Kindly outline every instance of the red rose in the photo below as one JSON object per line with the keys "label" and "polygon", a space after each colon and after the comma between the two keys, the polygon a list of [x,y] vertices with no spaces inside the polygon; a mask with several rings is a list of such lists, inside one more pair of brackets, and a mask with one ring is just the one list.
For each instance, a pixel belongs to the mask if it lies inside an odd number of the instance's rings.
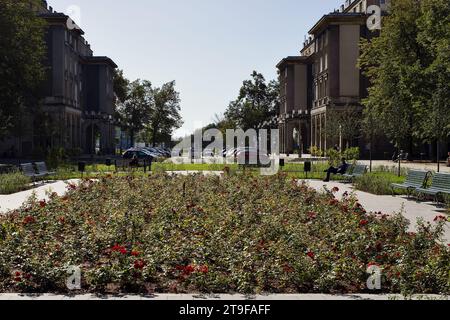
{"label": "red rose", "polygon": [[136,260],[134,263],[134,268],[136,269],[143,270],[146,265],[145,261],[141,260]]}
{"label": "red rose", "polygon": [[37,220],[32,216],[28,216],[24,218],[23,223],[25,225],[27,225],[35,222]]}
{"label": "red rose", "polygon": [[367,225],[368,223],[369,225],[369,221],[367,220],[361,220],[360,223],[361,228],[362,227]]}
{"label": "red rose", "polygon": [[195,267],[191,265],[189,265],[184,268],[184,273],[185,275],[189,275],[193,273],[194,271],[195,273]]}
{"label": "red rose", "polygon": [[204,266],[200,266],[198,269],[199,272],[202,273],[207,274],[209,271],[209,269],[207,265],[202,265]]}
{"label": "red rose", "polygon": [[130,255],[131,253],[131,257],[132,256],[136,257],[140,255],[141,254],[137,251],[131,251]]}
{"label": "red rose", "polygon": [[334,187],[332,190],[333,193],[336,193],[340,191],[341,190],[337,187]]}
{"label": "red rose", "polygon": [[39,203],[39,204],[41,208],[45,208],[47,204],[46,201],[47,200],[41,200]]}
{"label": "red rose", "polygon": [[315,259],[315,253],[311,251],[310,250],[307,254],[308,257],[312,259]]}
{"label": "red rose", "polygon": [[111,248],[111,251],[116,252],[118,252],[125,255],[126,253],[127,255],[127,249],[124,247],[117,244]]}
{"label": "red rose", "polygon": [[439,215],[441,216],[437,216],[434,220],[435,222],[440,221],[447,221],[447,218],[445,216]]}

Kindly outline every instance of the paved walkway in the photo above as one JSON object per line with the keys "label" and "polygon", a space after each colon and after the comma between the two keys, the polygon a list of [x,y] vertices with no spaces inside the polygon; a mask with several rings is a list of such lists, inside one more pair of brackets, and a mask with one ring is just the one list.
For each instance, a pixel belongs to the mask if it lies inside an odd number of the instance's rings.
{"label": "paved walkway", "polygon": [[[326,183],[318,180],[308,180],[307,183],[313,188],[319,191],[324,191],[324,186],[326,186],[329,191],[335,187],[339,187],[339,192],[335,195],[340,199],[345,192],[351,193],[353,192],[358,197],[359,201],[368,212],[382,212],[386,214],[390,214],[397,213],[402,211],[404,216],[411,221],[410,231],[416,231],[416,222],[418,218],[422,218],[426,221],[433,223],[436,216],[445,214],[446,210],[438,207],[434,204],[429,202],[418,202],[413,199],[409,199],[405,196],[379,196],[360,191],[357,191],[353,189],[352,185],[335,182]],[[450,225],[448,222],[444,238],[445,242],[450,243]]]}
{"label": "paved walkway", "polygon": [[8,211],[13,210],[20,208],[23,203],[28,200],[28,198],[35,194],[38,200],[48,200],[48,196],[47,193],[51,193],[55,192],[61,196],[65,194],[67,190],[67,185],[71,183],[77,184],[80,180],[70,180],[68,181],[60,181],[52,183],[41,185],[37,184],[37,187],[30,190],[25,191],[10,195],[0,195],[0,213],[4,213]]}
{"label": "paved walkway", "polygon": [[448,297],[436,295],[417,295],[410,297],[406,297],[399,295],[377,295],[363,294],[341,295],[313,294],[296,294],[286,295],[282,294],[272,295],[263,295],[251,296],[224,294],[216,295],[171,294],[159,294],[152,296],[138,296],[134,295],[118,296],[100,296],[87,294],[83,295],[70,296],[46,294],[38,295],[2,294],[0,294],[0,301],[9,300],[88,300],[124,300],[169,301],[194,301],[198,302],[207,301],[272,301],[288,300],[293,301],[328,300],[379,300],[383,301],[388,300],[448,300]]}

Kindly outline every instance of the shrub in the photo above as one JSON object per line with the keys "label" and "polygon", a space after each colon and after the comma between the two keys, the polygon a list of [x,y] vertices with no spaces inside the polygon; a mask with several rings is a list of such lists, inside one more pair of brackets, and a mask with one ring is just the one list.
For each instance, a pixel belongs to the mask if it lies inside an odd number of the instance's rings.
{"label": "shrub", "polygon": [[311,156],[316,157],[322,157],[324,154],[322,150],[318,147],[314,146],[311,146],[309,151],[311,155]]}
{"label": "shrub", "polygon": [[360,151],[359,147],[353,147],[355,148],[350,148],[346,149],[343,153],[343,157],[350,161],[356,161],[360,159]]}
{"label": "shrub", "polygon": [[[392,191],[391,184],[394,183],[403,183],[405,178],[396,176],[394,174],[384,173],[370,173],[365,175],[355,178],[354,184],[355,188],[362,191],[378,195],[391,195]],[[400,192],[397,189],[396,192]]]}
{"label": "shrub", "polygon": [[148,177],[105,177],[96,182],[85,180],[78,186],[70,185],[68,193],[62,197],[53,194],[48,202],[31,200],[20,209],[0,218],[0,292],[68,292],[65,286],[67,266],[80,266],[82,273],[82,287],[84,292],[101,293],[205,292],[256,293],[345,293],[366,292],[367,266],[375,264],[383,269],[383,292],[396,293],[450,293],[448,278],[450,249],[436,241],[443,235],[444,221],[440,219],[435,227],[421,222],[417,234],[408,233],[408,221],[400,215],[390,216],[366,212],[354,197],[346,196],[340,200],[334,198],[332,192],[321,194],[281,174],[273,177],[256,177],[249,175],[233,175],[221,177],[155,175]]}
{"label": "shrub", "polygon": [[20,172],[18,171],[14,172],[0,175],[0,194],[10,194],[26,190],[31,182],[30,178],[27,177]]}

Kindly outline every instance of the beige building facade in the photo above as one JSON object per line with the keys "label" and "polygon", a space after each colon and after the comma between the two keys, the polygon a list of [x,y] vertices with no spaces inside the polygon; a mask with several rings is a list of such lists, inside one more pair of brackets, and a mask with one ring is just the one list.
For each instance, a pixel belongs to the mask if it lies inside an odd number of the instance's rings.
{"label": "beige building facade", "polygon": [[[368,148],[367,144],[362,138],[358,138],[353,141],[343,141],[341,137],[327,135],[327,122],[331,121],[329,116],[332,109],[338,111],[347,108],[362,109],[361,102],[367,95],[368,82],[357,65],[360,53],[359,44],[361,38],[368,38],[377,34],[368,30],[367,23],[369,15],[365,13],[370,5],[378,5],[385,10],[386,1],[374,0],[349,0],[337,10],[323,16],[311,29],[308,37],[305,41],[299,55],[283,59],[277,66],[279,72],[281,105],[280,115],[274,120],[278,125],[280,132],[282,153],[306,152],[313,146],[325,151],[337,145],[346,145],[359,146],[363,152]],[[378,146],[373,147],[380,153],[393,152],[393,147],[385,141],[378,141]]]}

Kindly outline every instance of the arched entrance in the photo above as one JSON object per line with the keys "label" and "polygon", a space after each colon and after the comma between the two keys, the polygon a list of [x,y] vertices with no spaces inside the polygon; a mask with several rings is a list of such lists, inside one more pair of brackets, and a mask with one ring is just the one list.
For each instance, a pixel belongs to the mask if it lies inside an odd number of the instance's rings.
{"label": "arched entrance", "polygon": [[101,132],[97,124],[92,124],[86,127],[86,153],[93,155],[99,153],[101,149]]}

